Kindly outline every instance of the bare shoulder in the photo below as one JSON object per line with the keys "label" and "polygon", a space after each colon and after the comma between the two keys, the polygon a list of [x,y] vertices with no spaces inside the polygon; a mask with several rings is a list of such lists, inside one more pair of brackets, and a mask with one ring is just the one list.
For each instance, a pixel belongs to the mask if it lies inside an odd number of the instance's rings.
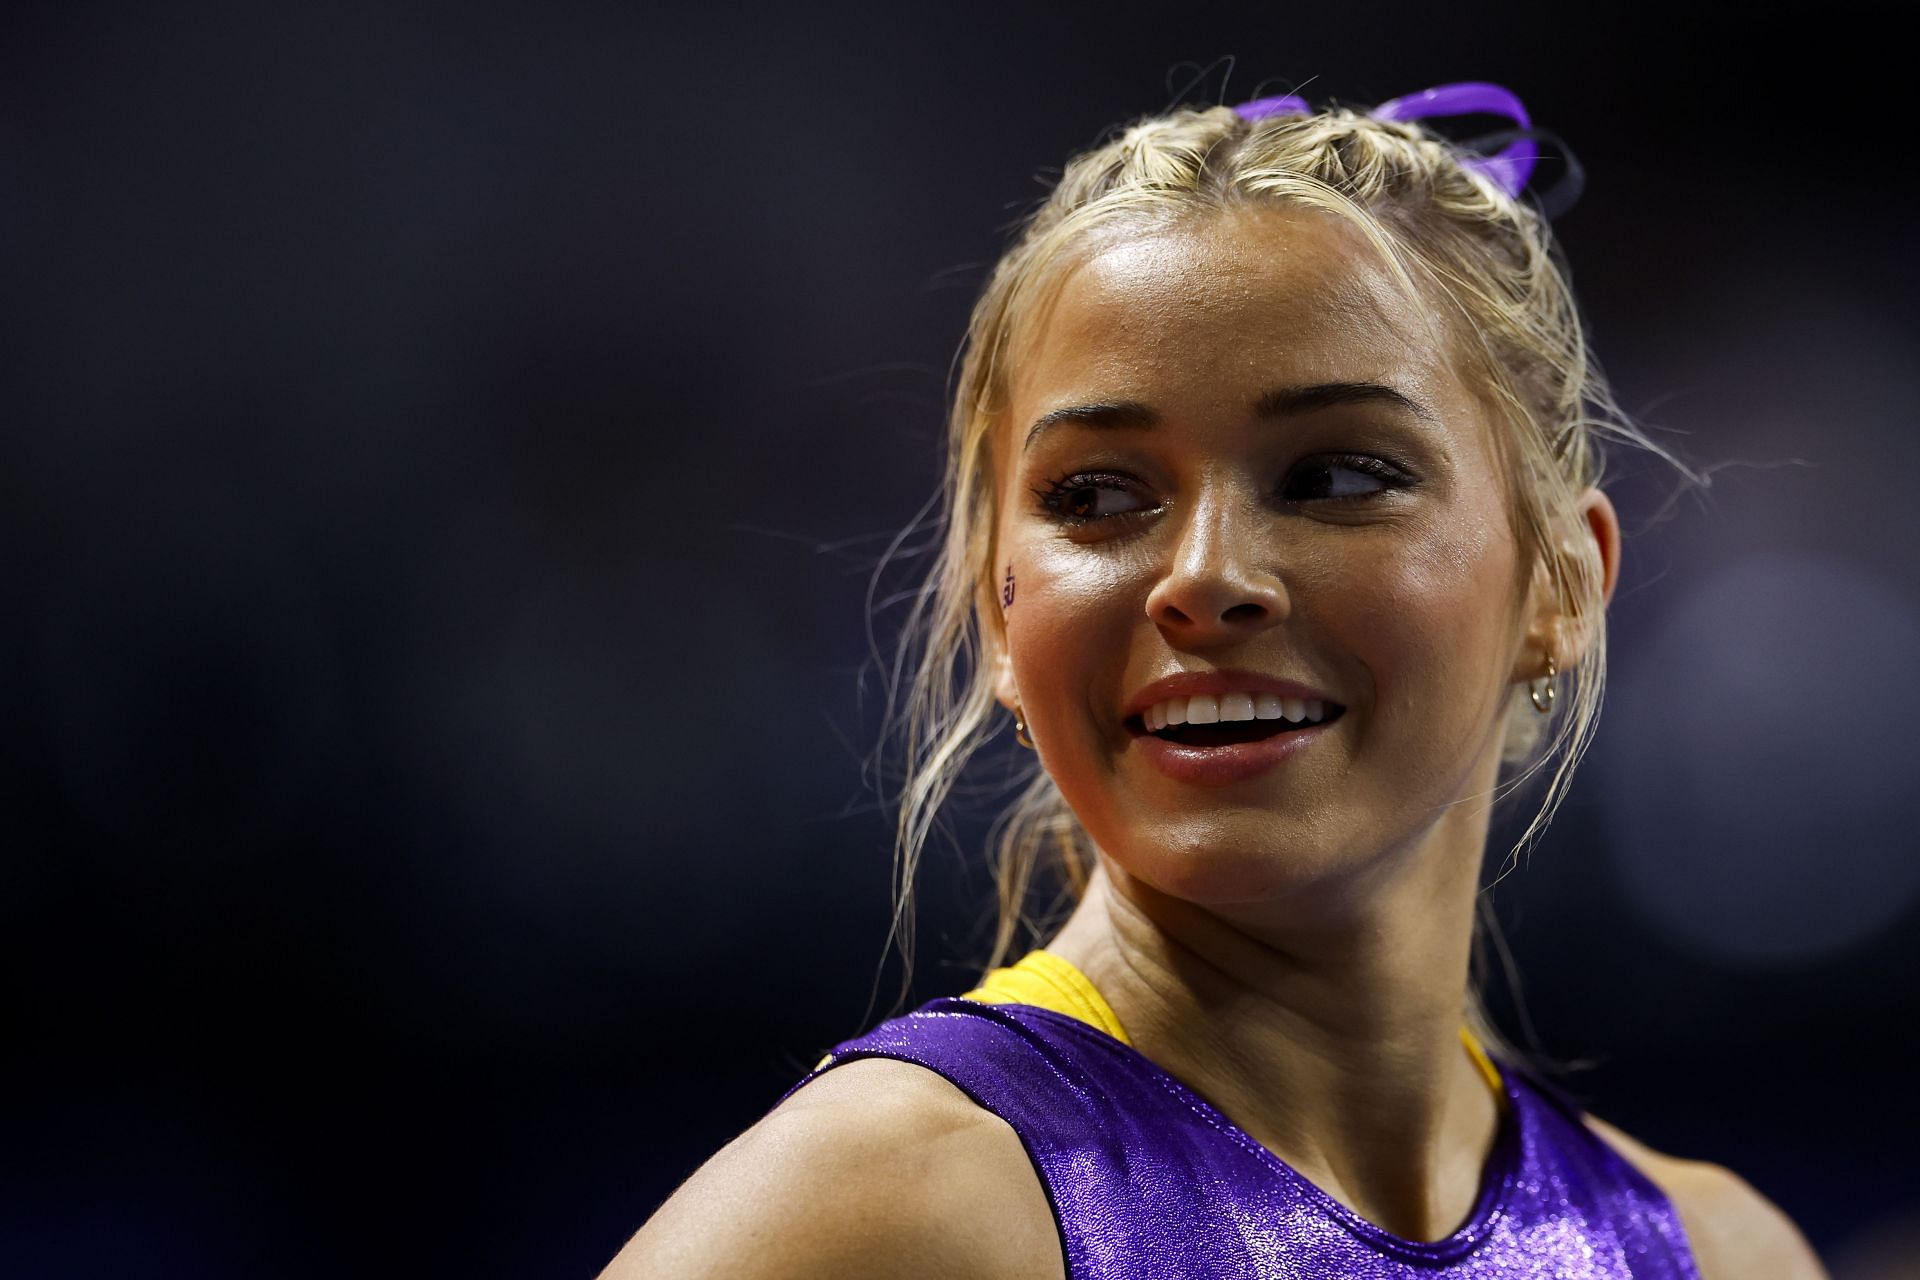
{"label": "bare shoulder", "polygon": [[1797,1227],[1779,1208],[1733,1172],[1719,1165],[1670,1156],[1656,1151],[1602,1120],[1588,1115],[1587,1124],[1669,1197],[1678,1211],[1704,1280],[1828,1280],[1826,1271]]}
{"label": "bare shoulder", "polygon": [[787,1280],[913,1276],[939,1280],[1061,1280],[1064,1270],[1059,1239],[1040,1180],[1013,1130],[933,1072],[897,1061],[867,1058],[830,1070],[798,1091],[699,1169],[654,1215],[603,1273],[602,1280],[726,1277],[730,1280]]}

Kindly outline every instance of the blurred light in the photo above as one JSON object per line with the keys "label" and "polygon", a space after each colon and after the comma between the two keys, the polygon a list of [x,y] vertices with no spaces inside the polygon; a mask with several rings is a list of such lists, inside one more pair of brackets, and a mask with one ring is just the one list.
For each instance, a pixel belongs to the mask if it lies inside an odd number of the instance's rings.
{"label": "blurred light", "polygon": [[1909,1280],[1920,1275],[1920,1205],[1879,1220],[1846,1241],[1833,1253],[1831,1269],[1832,1280]]}
{"label": "blurred light", "polygon": [[1806,555],[1772,554],[1750,558],[1722,572],[1680,605],[1637,652],[1623,653],[1600,742],[1616,864],[1640,913],[1675,940],[1745,967],[1782,966],[1863,941],[1891,923],[1920,896],[1920,857],[1915,856],[1915,732],[1920,713],[1920,616],[1911,602],[1850,562]]}

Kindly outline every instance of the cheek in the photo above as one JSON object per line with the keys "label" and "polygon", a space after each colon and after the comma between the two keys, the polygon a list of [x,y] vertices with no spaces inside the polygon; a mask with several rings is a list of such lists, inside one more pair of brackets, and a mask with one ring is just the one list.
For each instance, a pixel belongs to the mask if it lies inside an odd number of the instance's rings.
{"label": "cheek", "polygon": [[1478,520],[1440,530],[1374,567],[1364,606],[1350,615],[1355,646],[1372,670],[1379,715],[1418,722],[1426,733],[1440,732],[1455,744],[1496,715],[1503,698],[1510,630],[1515,623],[1512,586],[1517,554],[1501,522]]}
{"label": "cheek", "polygon": [[1144,618],[1141,593],[1148,568],[1128,556],[1094,551],[1053,536],[1041,535],[1015,543],[1001,568],[1004,602],[1007,574],[1013,578],[1012,602],[1004,611],[1008,647],[1023,700],[1038,703],[1069,696],[1076,686],[1085,690],[1088,676],[1099,679],[1101,667],[1112,665],[1116,682],[1126,657],[1128,631],[1136,618]]}

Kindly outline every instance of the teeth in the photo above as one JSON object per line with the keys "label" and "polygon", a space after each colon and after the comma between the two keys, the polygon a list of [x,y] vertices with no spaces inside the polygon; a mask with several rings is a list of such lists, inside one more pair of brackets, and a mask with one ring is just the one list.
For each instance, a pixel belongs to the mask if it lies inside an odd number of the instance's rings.
{"label": "teeth", "polygon": [[1253,696],[1246,693],[1233,693],[1220,697],[1219,702],[1219,717],[1222,722],[1243,721],[1250,721],[1256,718]]}
{"label": "teeth", "polygon": [[1270,693],[1234,692],[1222,695],[1196,695],[1189,698],[1171,698],[1148,708],[1141,716],[1148,732],[1156,732],[1172,725],[1283,719],[1296,725],[1321,723],[1327,717],[1328,704],[1324,700],[1283,697]]}

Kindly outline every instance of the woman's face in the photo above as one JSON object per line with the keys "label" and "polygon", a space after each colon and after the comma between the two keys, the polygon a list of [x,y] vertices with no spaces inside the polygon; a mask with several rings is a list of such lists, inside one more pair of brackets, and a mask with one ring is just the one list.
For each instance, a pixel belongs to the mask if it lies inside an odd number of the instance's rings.
{"label": "woman's face", "polygon": [[1215,905],[1268,900],[1288,885],[1360,873],[1421,844],[1451,803],[1492,782],[1509,689],[1544,666],[1516,587],[1519,562],[1485,409],[1456,372],[1443,325],[1401,293],[1359,233],[1324,213],[1266,208],[1239,210],[1109,243],[1072,268],[1052,303],[1017,334],[1010,358],[1010,421],[995,440],[1006,649],[998,672],[1001,702],[1021,707],[1048,771],[1097,844],[1130,873],[1179,898]]}

